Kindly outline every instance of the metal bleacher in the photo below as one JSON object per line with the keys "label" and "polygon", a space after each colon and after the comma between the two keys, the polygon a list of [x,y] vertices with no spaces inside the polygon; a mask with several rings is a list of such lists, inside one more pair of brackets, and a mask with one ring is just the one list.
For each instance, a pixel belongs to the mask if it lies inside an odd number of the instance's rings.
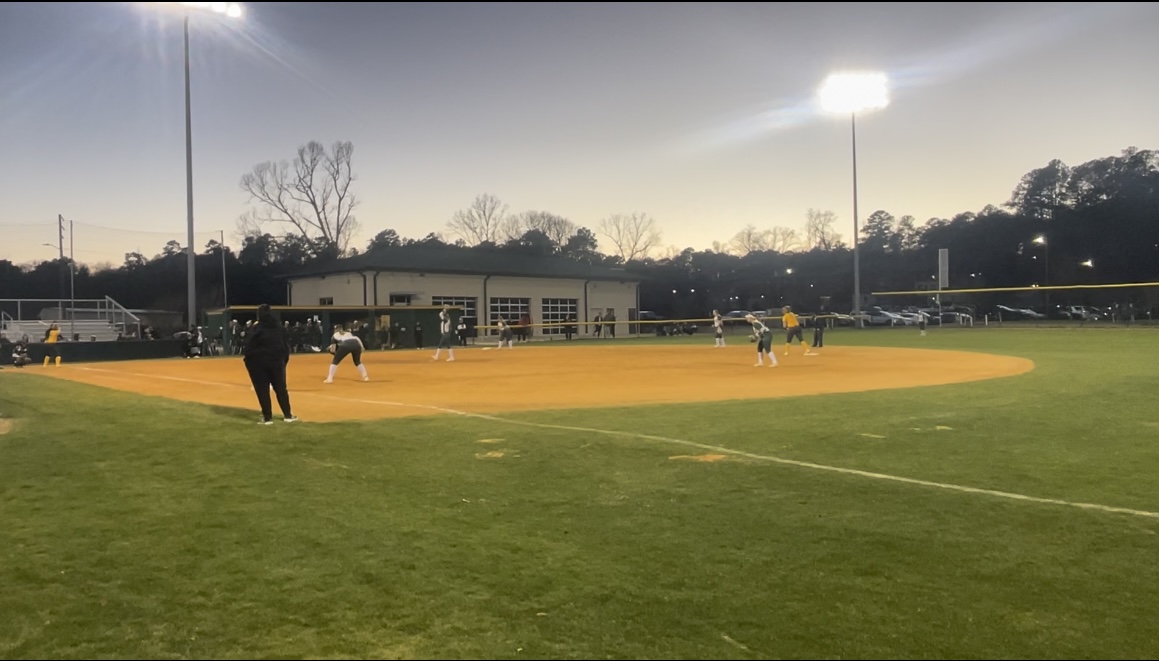
{"label": "metal bleacher", "polygon": [[101,299],[51,300],[21,299],[0,299],[0,329],[7,338],[14,341],[25,335],[33,342],[41,341],[53,321],[59,326],[62,341],[97,342],[114,341],[122,337],[141,337],[140,318],[109,297]]}

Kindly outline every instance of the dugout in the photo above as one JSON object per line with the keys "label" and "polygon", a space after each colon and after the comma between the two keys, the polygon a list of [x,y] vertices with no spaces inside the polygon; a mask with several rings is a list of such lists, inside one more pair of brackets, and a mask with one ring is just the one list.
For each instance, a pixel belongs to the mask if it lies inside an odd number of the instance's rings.
{"label": "dugout", "polygon": [[[351,327],[369,349],[398,348],[416,348],[416,327],[420,333],[423,347],[436,347],[439,336],[439,313],[442,306],[271,306],[272,315],[281,323],[290,325],[293,335],[303,342],[324,348],[328,344],[335,325],[342,324]],[[233,320],[243,325],[256,318],[258,306],[248,305],[209,310],[204,335],[211,340],[220,338],[225,354],[232,353],[234,340],[231,330]],[[462,313],[461,308],[451,307],[452,329]],[[311,328],[316,328],[312,336],[307,334]]]}

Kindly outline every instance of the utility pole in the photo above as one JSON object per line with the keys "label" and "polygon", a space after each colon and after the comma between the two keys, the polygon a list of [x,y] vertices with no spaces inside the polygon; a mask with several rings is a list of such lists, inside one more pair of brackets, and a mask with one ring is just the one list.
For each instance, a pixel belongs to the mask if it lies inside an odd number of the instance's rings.
{"label": "utility pole", "polygon": [[58,214],[58,236],[59,260],[61,267],[59,281],[59,285],[58,312],[57,316],[59,320],[63,321],[64,317],[63,303],[66,297],[65,293],[66,281],[64,267],[65,266],[63,245],[64,235],[64,220],[62,214]]}
{"label": "utility pole", "polygon": [[75,284],[75,267],[73,230],[74,224],[71,219],[69,222],[69,236],[70,240],[69,265],[70,315],[70,337],[73,341],[77,340],[75,328],[75,305],[76,301]]}

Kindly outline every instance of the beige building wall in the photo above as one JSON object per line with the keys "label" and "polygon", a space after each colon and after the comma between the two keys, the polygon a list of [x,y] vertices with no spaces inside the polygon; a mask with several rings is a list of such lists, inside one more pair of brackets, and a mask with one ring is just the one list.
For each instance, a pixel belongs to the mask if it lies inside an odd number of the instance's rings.
{"label": "beige building wall", "polygon": [[[583,321],[590,321],[598,314],[603,318],[610,308],[616,315],[616,335],[625,335],[630,316],[637,306],[637,282],[586,281],[582,280],[496,276],[380,272],[367,274],[366,304],[384,306],[399,302],[399,297],[408,297],[411,305],[433,305],[451,299],[473,299],[478,324],[494,325],[499,315],[516,322],[520,313],[526,310],[534,324],[561,323],[570,312],[580,324],[580,335],[590,334],[590,327],[582,327]],[[290,305],[319,305],[322,299],[333,298],[332,305],[363,305],[363,277],[356,273],[291,279]],[[537,329],[535,335],[560,333],[558,329]]]}

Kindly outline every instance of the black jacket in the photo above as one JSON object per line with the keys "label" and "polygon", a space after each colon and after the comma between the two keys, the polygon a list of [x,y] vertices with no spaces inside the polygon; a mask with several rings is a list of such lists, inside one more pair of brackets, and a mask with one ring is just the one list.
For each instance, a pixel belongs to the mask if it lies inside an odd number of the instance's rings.
{"label": "black jacket", "polygon": [[260,322],[249,329],[245,345],[242,352],[246,362],[267,362],[274,363],[279,361],[283,363],[289,361],[290,345],[281,325],[275,320],[270,318]]}

